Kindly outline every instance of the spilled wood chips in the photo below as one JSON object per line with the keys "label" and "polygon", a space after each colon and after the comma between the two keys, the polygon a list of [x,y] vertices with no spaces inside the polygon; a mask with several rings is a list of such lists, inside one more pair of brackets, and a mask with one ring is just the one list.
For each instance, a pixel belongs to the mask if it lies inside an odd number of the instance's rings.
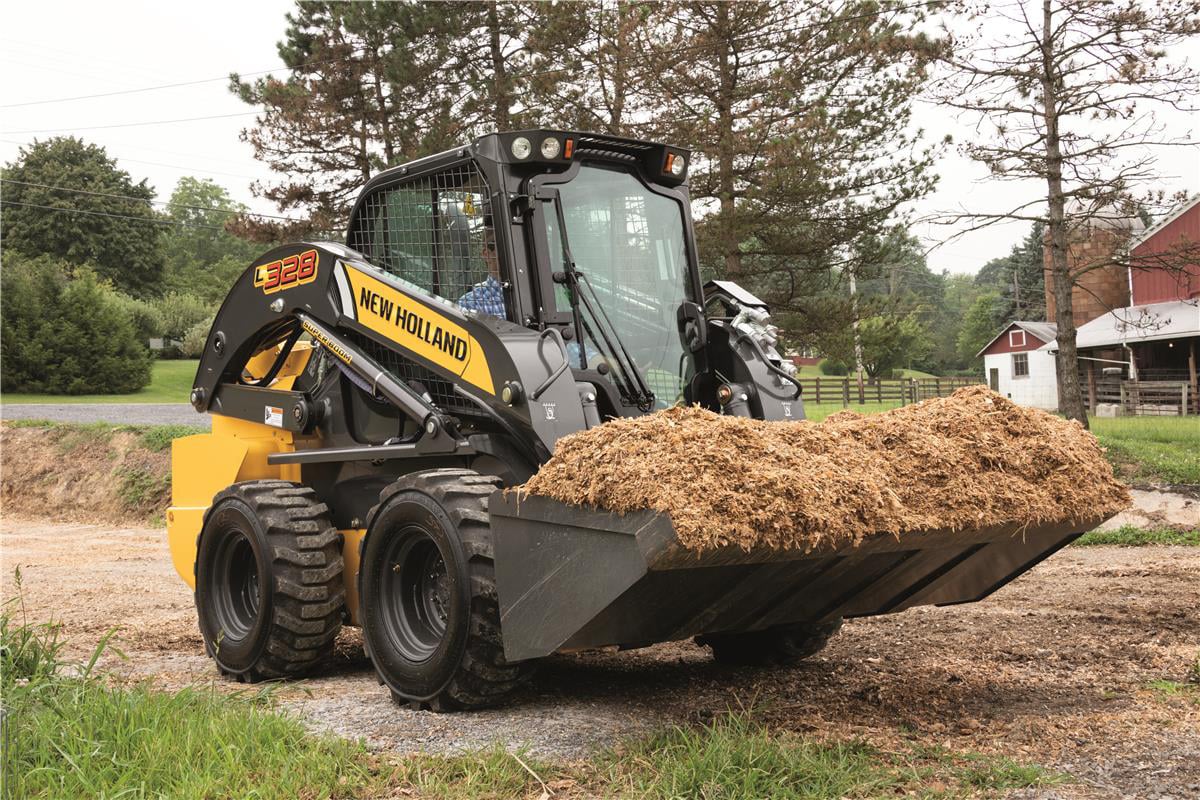
{"label": "spilled wood chips", "polygon": [[1025,525],[1096,520],[1129,506],[1128,491],[1115,478],[1095,438],[1078,424],[1039,410],[1021,407],[981,386],[959,389],[953,395],[874,415],[840,412],[821,422],[768,422],[718,415],[700,408],[674,408],[643,417],[619,420],[560,439],[554,456],[519,491],[544,496],[621,513],[649,508],[670,515],[682,545],[697,552],[732,544],[744,548],[809,549],[822,545],[858,544],[866,535],[942,529],[961,530],[1010,523]]}

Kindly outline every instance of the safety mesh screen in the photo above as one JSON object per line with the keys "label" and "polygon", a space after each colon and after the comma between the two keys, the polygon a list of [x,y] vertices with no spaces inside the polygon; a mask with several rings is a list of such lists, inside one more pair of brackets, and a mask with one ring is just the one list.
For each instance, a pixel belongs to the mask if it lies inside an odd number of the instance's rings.
{"label": "safety mesh screen", "polygon": [[431,175],[374,190],[361,206],[351,228],[347,245],[364,254],[376,266],[464,309],[507,317],[501,285],[486,182],[474,163],[467,162]]}
{"label": "safety mesh screen", "polygon": [[452,383],[390,348],[380,344],[366,336],[352,331],[342,330],[341,334],[394,377],[421,392],[428,393],[431,403],[444,411],[458,413],[480,413],[477,406],[454,392]]}

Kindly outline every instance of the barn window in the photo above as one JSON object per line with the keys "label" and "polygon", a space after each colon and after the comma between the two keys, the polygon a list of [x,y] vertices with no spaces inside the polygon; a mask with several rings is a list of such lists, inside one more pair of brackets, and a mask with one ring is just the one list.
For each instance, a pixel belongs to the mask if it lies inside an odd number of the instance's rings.
{"label": "barn window", "polygon": [[1013,378],[1028,377],[1029,373],[1028,353],[1016,353],[1012,355]]}
{"label": "barn window", "polygon": [[1014,330],[1009,332],[1009,339],[1010,347],[1024,347],[1026,344],[1026,334],[1024,330]]}

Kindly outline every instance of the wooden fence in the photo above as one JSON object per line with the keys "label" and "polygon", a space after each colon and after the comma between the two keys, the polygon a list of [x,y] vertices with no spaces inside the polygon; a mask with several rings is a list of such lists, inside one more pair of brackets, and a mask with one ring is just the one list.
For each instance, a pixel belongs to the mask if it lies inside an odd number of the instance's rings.
{"label": "wooden fence", "polygon": [[947,396],[957,389],[982,383],[980,379],[966,378],[893,379],[866,380],[860,388],[855,377],[809,377],[797,378],[803,387],[803,398],[806,403],[817,404],[841,404],[844,409],[853,405],[882,404],[886,403],[904,405],[935,397]]}
{"label": "wooden fence", "polygon": [[1177,416],[1200,412],[1195,395],[1188,381],[1133,381],[1117,379],[1098,379],[1085,395],[1089,402],[1089,410],[1096,413],[1098,405],[1105,404],[1116,405],[1122,415],[1145,416]]}

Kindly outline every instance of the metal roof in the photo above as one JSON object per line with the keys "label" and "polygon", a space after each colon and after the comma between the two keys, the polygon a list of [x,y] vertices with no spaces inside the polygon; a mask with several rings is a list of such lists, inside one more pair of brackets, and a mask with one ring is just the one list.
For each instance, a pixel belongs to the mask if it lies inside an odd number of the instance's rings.
{"label": "metal roof", "polygon": [[1042,341],[1048,343],[1053,343],[1056,337],[1057,329],[1056,323],[1028,321],[1013,321],[1008,324],[976,354],[977,359],[1002,336],[1014,326],[1018,327]]}
{"label": "metal roof", "polygon": [[[1077,331],[1076,346],[1081,349],[1200,336],[1200,300],[1179,300],[1115,309],[1079,327]],[[1054,349],[1054,344],[1050,344],[1040,349]]]}

